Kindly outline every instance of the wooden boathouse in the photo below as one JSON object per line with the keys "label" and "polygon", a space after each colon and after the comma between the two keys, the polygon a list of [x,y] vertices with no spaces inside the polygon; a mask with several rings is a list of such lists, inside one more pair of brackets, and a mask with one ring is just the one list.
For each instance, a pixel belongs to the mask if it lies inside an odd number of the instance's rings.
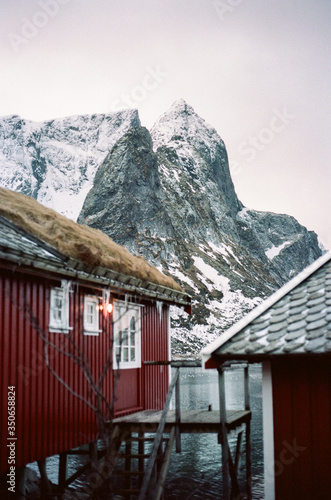
{"label": "wooden boathouse", "polygon": [[67,453],[89,443],[94,443],[99,437],[98,417],[107,420],[147,409],[159,410],[163,408],[169,386],[169,367],[162,365],[149,366],[146,361],[170,361],[170,305],[176,305],[190,312],[190,299],[175,282],[147,264],[143,259],[134,257],[99,232],[77,224],[42,206],[36,200],[0,188],[0,318],[1,442],[0,471],[7,479],[13,477],[18,488],[25,464],[37,461],[44,472],[44,458],[57,454],[62,456],[62,487],[69,484],[64,472]]}
{"label": "wooden boathouse", "polygon": [[[175,282],[113,243],[100,232],[78,225],[42,206],[32,199],[0,188],[0,365],[1,391],[4,396],[0,402],[1,426],[1,498],[5,498],[12,483],[18,498],[25,498],[25,465],[38,460],[44,496],[70,499],[70,485],[80,475],[85,474],[84,498],[91,498],[104,482],[124,499],[161,499],[174,441],[177,453],[181,451],[181,433],[215,433],[223,450],[223,455],[228,456],[228,433],[237,432],[237,443],[235,456],[229,467],[234,493],[239,494],[237,476],[243,431],[246,431],[247,498],[250,498],[250,413],[248,387],[248,367],[245,367],[245,405],[241,411],[226,411],[223,370],[220,371],[220,412],[211,409],[187,411],[180,404],[179,367],[192,366],[192,362],[171,362],[170,349],[170,305],[176,305],[190,312],[191,300]],[[56,454],[60,455],[57,488],[49,486],[44,459]],[[71,455],[87,456],[88,461],[69,478],[67,474],[67,458]],[[108,449],[99,445],[101,430],[110,436]],[[170,367],[177,367],[170,383]],[[174,409],[170,405],[173,392],[175,399]]]}
{"label": "wooden boathouse", "polygon": [[[329,500],[331,489],[331,294],[331,252],[325,254],[227,331],[202,351],[203,363],[206,368],[222,368],[226,363],[236,360],[251,363],[262,362],[263,374],[263,423],[265,500],[310,500],[314,498],[321,500]],[[231,498],[229,488],[224,498]],[[222,471],[226,474],[227,463]]]}

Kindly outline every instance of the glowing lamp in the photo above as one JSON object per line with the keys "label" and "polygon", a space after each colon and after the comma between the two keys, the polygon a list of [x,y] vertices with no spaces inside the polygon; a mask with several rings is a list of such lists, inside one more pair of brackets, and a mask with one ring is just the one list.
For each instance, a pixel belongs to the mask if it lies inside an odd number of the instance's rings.
{"label": "glowing lamp", "polygon": [[111,313],[113,309],[113,305],[110,303],[108,303],[106,309],[108,313]]}

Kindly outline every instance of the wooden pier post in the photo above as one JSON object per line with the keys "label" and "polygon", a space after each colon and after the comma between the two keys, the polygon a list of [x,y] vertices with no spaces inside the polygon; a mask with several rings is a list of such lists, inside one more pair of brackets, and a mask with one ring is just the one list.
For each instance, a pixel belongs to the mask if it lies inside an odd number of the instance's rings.
{"label": "wooden pier post", "polygon": [[[247,496],[248,500],[252,499],[252,493],[251,486],[252,481],[252,477],[251,446],[251,424],[250,419],[246,424],[246,478]],[[245,410],[250,411],[249,383],[249,365],[246,365],[244,369],[244,376],[245,398]]]}
{"label": "wooden pier post", "polygon": [[52,491],[51,485],[47,475],[46,466],[46,461],[47,460],[44,459],[37,461],[41,477],[41,489],[42,493],[50,494]]}
{"label": "wooden pier post", "polygon": [[13,495],[16,499],[17,500],[22,500],[26,499],[26,478],[27,474],[26,470],[26,466],[21,466],[23,467],[19,467],[16,471],[16,497],[15,494]]}
{"label": "wooden pier post", "polygon": [[[144,432],[140,431],[139,430],[138,437],[138,453],[140,457],[138,461],[138,471],[144,474],[144,470],[145,466],[143,455],[145,454],[145,449]],[[141,487],[143,475],[141,474],[139,477],[139,488]]]}
{"label": "wooden pier post", "polygon": [[223,488],[223,500],[230,500],[229,470],[229,448],[227,436],[226,419],[226,409],[225,386],[225,376],[223,368],[219,366],[218,370],[219,378],[218,376],[219,384],[219,392],[220,414],[221,433],[222,455],[222,466]]}
{"label": "wooden pier post", "polygon": [[67,453],[65,452],[60,454],[59,461],[59,470],[58,481],[59,489],[61,493],[64,493],[65,489],[65,485],[67,477]]}
{"label": "wooden pier post", "polygon": [[[132,434],[131,432],[127,434],[127,439],[125,443],[125,471],[129,473],[130,473],[131,472],[131,468],[132,442]],[[126,477],[126,487],[130,490],[132,485],[131,480],[131,475],[129,474]]]}
{"label": "wooden pier post", "polygon": [[181,453],[181,440],[180,425],[181,417],[180,396],[180,377],[179,368],[176,368],[178,375],[176,382],[175,389],[175,402],[176,424],[176,453]]}

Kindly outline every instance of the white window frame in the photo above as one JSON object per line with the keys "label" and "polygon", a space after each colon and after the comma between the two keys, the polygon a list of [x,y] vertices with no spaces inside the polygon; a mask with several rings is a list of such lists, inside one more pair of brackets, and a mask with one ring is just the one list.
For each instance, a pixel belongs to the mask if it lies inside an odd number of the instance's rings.
{"label": "white window frame", "polygon": [[[114,304],[113,325],[114,342],[113,351],[113,357],[114,369],[120,369],[141,368],[141,306],[120,301],[116,301]],[[130,325],[133,317],[135,320],[135,324],[134,343],[132,343],[132,336],[130,330]],[[125,344],[120,344],[120,333],[125,330],[127,330],[127,335],[125,338]],[[117,357],[120,351],[120,358],[119,363]],[[134,351],[134,361],[131,357]],[[127,356],[127,360],[123,359]]]}
{"label": "white window frame", "polygon": [[[50,288],[50,304],[49,327],[49,331],[54,332],[69,333],[69,296],[65,287],[59,288]],[[61,312],[61,317],[59,318],[55,317],[55,311],[57,310]],[[61,306],[57,308],[59,299],[61,302]]]}
{"label": "white window frame", "polygon": [[[84,298],[84,335],[91,335],[97,336],[102,331],[99,328],[99,297],[91,295],[85,295]],[[93,315],[93,321],[91,322],[89,317],[90,315],[90,306],[92,307]]]}

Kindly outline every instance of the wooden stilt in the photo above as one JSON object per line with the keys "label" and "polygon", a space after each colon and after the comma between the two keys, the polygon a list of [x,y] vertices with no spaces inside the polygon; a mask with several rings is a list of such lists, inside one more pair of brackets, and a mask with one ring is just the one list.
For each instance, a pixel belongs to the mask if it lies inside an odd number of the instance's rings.
{"label": "wooden stilt", "polygon": [[162,467],[160,472],[159,479],[157,487],[155,494],[155,500],[161,500],[164,496],[164,485],[169,465],[174,441],[175,437],[175,430],[176,429],[172,428],[167,445],[166,446]]}
{"label": "wooden stilt", "polygon": [[18,468],[16,471],[16,495],[14,494],[16,500],[22,500],[26,499],[26,467],[25,466]]}
{"label": "wooden stilt", "polygon": [[177,368],[178,376],[176,381],[175,390],[175,404],[176,426],[176,453],[181,453],[181,438],[180,427],[181,417],[180,396],[180,379],[179,368]]}
{"label": "wooden stilt", "polygon": [[[138,435],[139,440],[138,441],[138,454],[140,455],[144,455],[145,453],[145,449],[144,432],[139,432]],[[144,458],[140,457],[138,463],[138,470],[141,474],[142,473],[139,477],[139,488],[141,487],[144,470]]]}
{"label": "wooden stilt", "polygon": [[96,442],[92,442],[90,443],[89,444],[89,454],[90,460],[93,464],[94,463],[97,461],[97,444]]}
{"label": "wooden stilt", "polygon": [[[132,447],[132,433],[129,433],[128,437],[125,444],[125,471],[130,473],[131,469]],[[131,476],[129,473],[126,478],[126,488],[131,489]]]}
{"label": "wooden stilt", "polygon": [[250,411],[250,403],[249,384],[249,367],[247,364],[244,369],[244,388],[245,406],[245,410]]}
{"label": "wooden stilt", "polygon": [[[251,479],[252,474],[251,467],[252,469],[251,452],[251,424],[249,420],[246,424],[246,484],[248,500],[252,498],[251,482],[252,478]],[[250,411],[249,385],[249,367],[248,365],[244,368],[245,386],[245,410]]]}
{"label": "wooden stilt", "polygon": [[225,386],[225,378],[224,371],[221,366],[219,369],[218,367],[219,379],[219,391],[220,413],[221,434],[222,454],[222,466],[223,488],[223,500],[230,500],[229,475],[229,448],[227,436],[226,419],[226,409]]}
{"label": "wooden stilt", "polygon": [[49,493],[52,491],[50,482],[47,475],[46,466],[46,461],[45,459],[37,461],[41,477],[41,488],[42,492]]}
{"label": "wooden stilt", "polygon": [[67,453],[62,453],[60,454],[59,467],[59,475],[58,482],[61,494],[62,493],[64,493],[65,489],[67,470]]}
{"label": "wooden stilt", "polygon": [[238,474],[239,467],[240,461],[241,445],[242,441],[243,431],[240,431],[238,434],[237,441],[235,457],[235,465],[236,473]]}
{"label": "wooden stilt", "polygon": [[239,484],[234,462],[233,461],[230,448],[229,448],[228,452],[229,462],[229,475],[231,479],[231,491],[230,498],[238,498],[240,495],[240,491]]}
{"label": "wooden stilt", "polygon": [[252,467],[251,458],[251,425],[249,420],[246,425],[246,480],[247,496],[248,500],[252,498],[252,478],[251,465]]}

